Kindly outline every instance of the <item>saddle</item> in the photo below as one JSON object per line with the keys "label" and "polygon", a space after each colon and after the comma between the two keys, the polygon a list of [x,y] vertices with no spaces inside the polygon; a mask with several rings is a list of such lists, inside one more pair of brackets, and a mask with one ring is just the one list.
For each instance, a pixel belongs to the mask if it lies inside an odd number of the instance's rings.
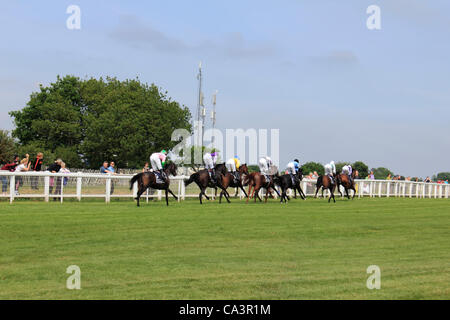
{"label": "saddle", "polygon": [[328,176],[330,179],[332,184],[336,184],[335,183],[334,177],[330,174],[328,174]]}
{"label": "saddle", "polygon": [[161,184],[165,183],[165,179],[159,171],[153,171],[153,172],[155,175],[156,179],[156,183]]}
{"label": "saddle", "polygon": [[233,172],[234,182],[234,183],[238,183],[240,179],[239,172],[235,171],[237,172]]}
{"label": "saddle", "polygon": [[296,185],[296,180],[297,180],[295,176],[296,175],[290,174],[291,180],[293,185]]}

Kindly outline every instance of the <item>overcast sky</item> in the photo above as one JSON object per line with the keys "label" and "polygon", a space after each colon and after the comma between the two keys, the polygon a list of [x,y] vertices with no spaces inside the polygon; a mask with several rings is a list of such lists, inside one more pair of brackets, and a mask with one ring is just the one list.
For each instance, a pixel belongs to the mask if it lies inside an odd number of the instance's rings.
{"label": "overcast sky", "polygon": [[[303,163],[307,161],[364,161],[371,167],[385,166],[399,174],[425,176],[450,169],[450,1],[433,0],[275,1],[74,1],[53,1],[2,1],[0,13],[0,128],[11,130],[14,126],[7,112],[22,108],[40,83],[46,85],[55,80],[57,75],[71,74],[82,77],[116,76],[120,79],[139,77],[142,81],[153,83],[167,90],[172,98],[189,107],[195,117],[197,89],[196,77],[198,62],[203,61],[206,102],[210,101],[212,93],[218,88],[217,113],[219,128],[279,128],[281,166],[296,156]],[[81,9],[81,30],[66,29],[67,7],[76,3]],[[374,3],[381,8],[381,30],[368,30],[366,8]]]}

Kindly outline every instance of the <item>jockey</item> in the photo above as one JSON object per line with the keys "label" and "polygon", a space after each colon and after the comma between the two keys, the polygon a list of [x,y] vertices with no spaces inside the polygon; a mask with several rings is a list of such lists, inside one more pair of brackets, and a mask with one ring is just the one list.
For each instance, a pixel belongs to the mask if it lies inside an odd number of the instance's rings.
{"label": "jockey", "polygon": [[153,171],[161,173],[160,174],[161,178],[165,181],[166,179],[166,175],[164,171],[163,170],[167,156],[167,151],[163,149],[161,152],[153,153],[150,157],[150,161]]}
{"label": "jockey", "polygon": [[325,170],[325,174],[328,175],[332,182],[333,184],[334,182],[333,176],[336,174],[336,169],[334,161],[331,161],[331,162],[327,164],[324,166]]}
{"label": "jockey", "polygon": [[345,165],[342,169],[342,173],[346,174],[347,175],[348,175],[350,183],[353,183],[352,179],[352,175],[353,169],[351,165]]}
{"label": "jockey", "polygon": [[269,177],[269,172],[270,168],[272,165],[273,164],[271,158],[267,156],[265,157],[260,158],[258,165],[259,165],[260,172],[267,177]]}
{"label": "jockey", "polygon": [[235,157],[228,160],[226,164],[227,170],[231,172],[232,176],[233,175],[236,182],[240,179],[238,170],[240,166],[240,158],[236,155]]}
{"label": "jockey", "polygon": [[217,159],[217,151],[215,151],[213,152],[204,154],[203,158],[205,165],[205,169],[207,169],[210,177],[214,184],[215,183],[216,183],[215,175],[215,171],[214,169]]}
{"label": "jockey", "polygon": [[293,184],[295,184],[296,178],[296,176],[299,170],[300,166],[299,161],[298,159],[294,159],[294,161],[289,162],[287,166],[287,170],[291,177]]}

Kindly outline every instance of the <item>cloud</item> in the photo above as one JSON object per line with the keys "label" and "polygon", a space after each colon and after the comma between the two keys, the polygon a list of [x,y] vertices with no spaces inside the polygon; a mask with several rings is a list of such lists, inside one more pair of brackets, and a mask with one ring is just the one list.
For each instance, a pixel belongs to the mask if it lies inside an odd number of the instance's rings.
{"label": "cloud", "polygon": [[445,7],[436,3],[431,1],[413,0],[398,0],[394,1],[388,1],[381,6],[382,14],[385,7],[388,12],[392,13],[398,17],[404,19],[413,23],[427,26],[431,24],[439,24],[447,26],[450,25],[450,19],[447,14],[449,9],[448,5]]}
{"label": "cloud", "polygon": [[151,47],[156,50],[163,52],[171,52],[179,54],[180,52],[193,53],[208,53],[222,56],[233,59],[247,59],[262,58],[270,56],[275,53],[275,47],[268,44],[252,44],[244,38],[242,34],[238,32],[228,33],[213,41],[209,39],[196,43],[188,43],[177,38],[169,35],[153,27],[146,25],[139,20],[139,18],[133,15],[122,15],[117,26],[108,34],[113,39],[136,48]]}
{"label": "cloud", "polygon": [[320,63],[324,63],[336,65],[350,65],[355,64],[359,62],[358,58],[353,52],[344,50],[345,51],[334,51],[322,56],[315,56],[310,58],[312,62]]}
{"label": "cloud", "polygon": [[109,33],[110,37],[116,40],[130,45],[134,47],[150,46],[159,51],[176,51],[176,52],[189,50],[189,48],[183,41],[171,37],[156,29],[141,23],[135,16],[129,15],[121,15],[117,26],[113,31]]}

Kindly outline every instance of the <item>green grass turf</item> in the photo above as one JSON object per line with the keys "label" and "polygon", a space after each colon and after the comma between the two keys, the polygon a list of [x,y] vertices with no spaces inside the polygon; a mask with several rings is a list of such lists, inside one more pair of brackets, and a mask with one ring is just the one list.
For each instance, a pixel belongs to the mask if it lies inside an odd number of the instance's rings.
{"label": "green grass turf", "polygon": [[[0,299],[450,299],[450,201],[446,199],[375,199],[339,200],[334,204],[321,199],[294,200],[284,206],[271,199],[268,204],[255,203],[246,204],[236,199],[231,204],[207,202],[201,207],[196,199],[178,203],[172,201],[168,208],[161,202],[142,203],[140,209],[130,200],[114,201],[108,205],[101,201],[50,203],[35,201],[0,202]],[[81,290],[66,290],[66,267],[77,264],[81,269]],[[369,265],[378,265],[381,269],[381,290],[366,289],[366,270]]]}

